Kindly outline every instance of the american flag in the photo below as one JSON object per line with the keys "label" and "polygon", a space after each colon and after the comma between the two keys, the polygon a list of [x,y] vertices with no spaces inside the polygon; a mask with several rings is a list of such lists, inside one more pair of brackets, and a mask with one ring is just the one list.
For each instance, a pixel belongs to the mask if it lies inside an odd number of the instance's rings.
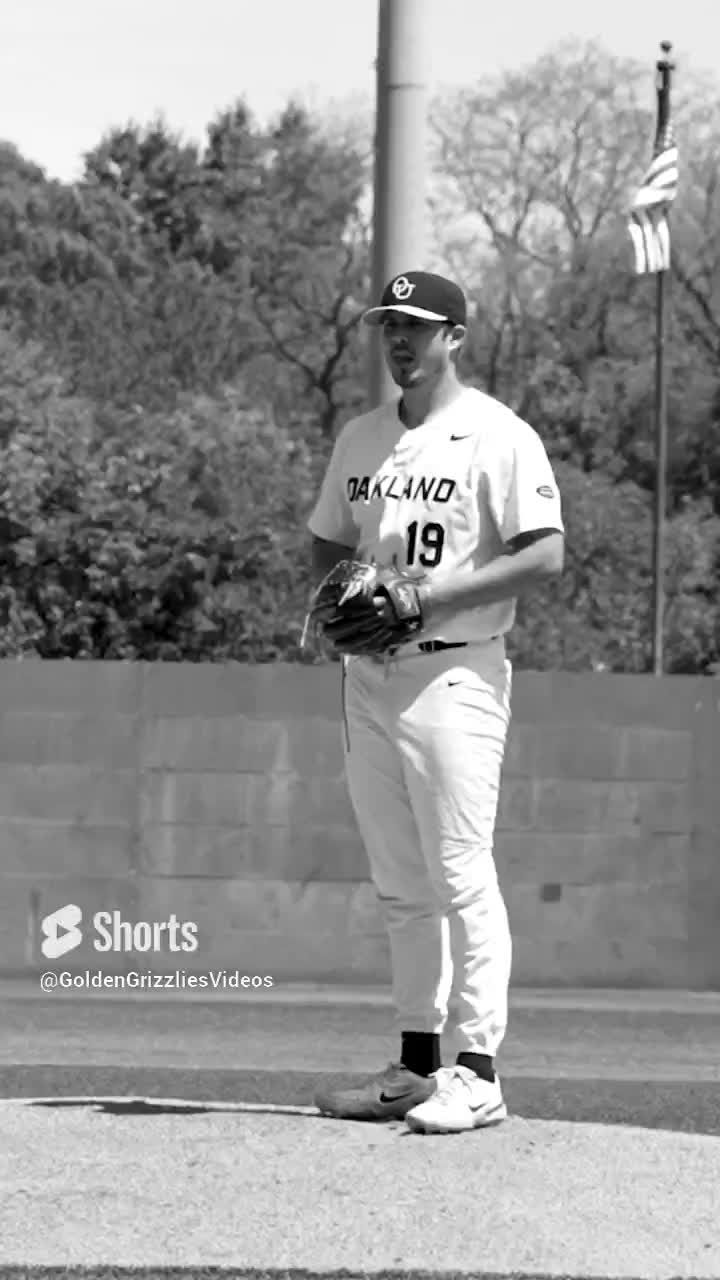
{"label": "american flag", "polygon": [[670,263],[670,237],[667,216],[669,207],[676,197],[678,184],[678,149],[675,142],[670,120],[658,129],[652,161],[643,178],[642,183],[632,205],[629,229],[634,248],[636,273],[643,274],[667,270]]}

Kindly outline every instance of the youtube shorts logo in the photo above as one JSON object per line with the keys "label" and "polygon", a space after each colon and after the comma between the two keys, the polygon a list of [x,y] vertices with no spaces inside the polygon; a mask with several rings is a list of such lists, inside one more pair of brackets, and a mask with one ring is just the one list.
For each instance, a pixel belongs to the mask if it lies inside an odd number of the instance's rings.
{"label": "youtube shorts logo", "polygon": [[67,904],[44,918],[40,923],[43,936],[41,947],[44,957],[51,959],[59,958],[80,945],[83,936],[78,926],[82,920],[82,911],[76,904]]}
{"label": "youtube shorts logo", "polygon": [[125,921],[118,909],[96,912],[83,932],[80,927],[84,915],[78,905],[69,903],[47,915],[40,922],[42,955],[49,959],[58,959],[79,946],[85,939],[97,952],[161,952],[165,950],[172,952],[195,952],[198,946],[196,922],[181,921],[173,911],[166,921]]}

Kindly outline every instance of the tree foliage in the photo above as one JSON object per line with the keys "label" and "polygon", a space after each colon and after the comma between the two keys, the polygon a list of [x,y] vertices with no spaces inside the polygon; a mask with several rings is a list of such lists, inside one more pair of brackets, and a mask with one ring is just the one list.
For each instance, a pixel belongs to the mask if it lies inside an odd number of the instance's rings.
{"label": "tree foliage", "polygon": [[[297,555],[297,533],[318,480],[308,444],[273,421],[271,408],[250,406],[239,388],[226,388],[209,397],[199,394],[180,399],[171,415],[117,411],[103,422],[91,403],[64,395],[55,387],[46,396],[45,411],[17,424],[0,449],[3,586],[0,592],[0,655],[144,660],[271,659],[297,650],[309,574]],[[16,353],[9,342],[0,353],[2,367],[11,366]],[[18,373],[23,384],[27,361]]]}
{"label": "tree foliage", "polygon": [[[338,426],[364,407],[366,342],[358,320],[369,293],[371,150],[363,122],[324,121],[291,102],[275,121],[261,128],[240,99],[209,121],[203,141],[188,144],[162,119],[114,127],[87,156],[81,182],[54,182],[9,144],[0,145],[0,508],[3,578],[0,593],[0,655],[207,661],[296,659],[308,584],[306,521]],[[464,354],[464,378],[510,404],[539,430],[558,473],[568,526],[567,572],[551,592],[521,605],[511,647],[518,666],[643,671],[650,665],[653,496],[655,482],[654,279],[634,276],[627,227],[629,201],[650,156],[654,129],[653,87],[645,69],[596,46],[567,43],[528,66],[445,96],[434,105],[431,204],[437,265],[454,271],[475,306]],[[720,147],[720,93],[714,80],[682,75],[676,91],[676,127],[681,157],[681,188],[672,216],[671,322],[666,352],[669,430],[666,652],[671,672],[713,672],[720,664],[720,213],[715,158]]]}
{"label": "tree foliage", "polygon": [[[459,91],[434,112],[438,210],[453,208],[460,212],[446,235],[445,252],[477,302],[477,316],[466,372],[529,418],[562,457],[572,457],[586,470],[611,468],[613,476],[651,488],[654,482],[654,381],[655,279],[634,276],[627,225],[630,200],[649,161],[654,129],[654,111],[645,68],[610,56],[598,47],[569,44],[547,54],[526,71],[501,74],[492,85]],[[672,214],[675,272],[672,281],[671,323],[666,353],[671,507],[702,491],[720,513],[720,425],[717,414],[720,241],[713,147],[720,143],[720,96],[716,85],[689,83],[697,91],[678,100],[677,127],[684,179]]]}

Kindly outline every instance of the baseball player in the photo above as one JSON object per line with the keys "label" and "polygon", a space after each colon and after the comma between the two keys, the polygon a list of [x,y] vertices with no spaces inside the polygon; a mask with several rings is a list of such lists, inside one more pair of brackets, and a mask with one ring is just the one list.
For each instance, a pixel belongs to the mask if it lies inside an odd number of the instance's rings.
{"label": "baseball player", "polygon": [[[388,931],[399,1044],[398,1058],[354,1090],[320,1090],[315,1103],[324,1114],[357,1119],[403,1118],[414,1131],[453,1132],[495,1124],[508,1114],[494,1063],[506,1030],[512,947],[508,917],[494,861],[494,830],[510,709],[512,671],[505,645],[519,595],[540,588],[563,570],[564,534],[560,495],[546,451],[536,431],[500,402],[461,382],[455,365],[466,334],[466,300],[459,286],[436,274],[410,270],[392,279],[363,321],[382,326],[384,355],[401,396],[347,423],[338,435],[310,520],[315,582],[348,558],[382,570],[388,588],[367,598],[373,617],[384,618],[399,640],[380,653],[364,652],[361,644],[342,653],[343,748],[349,794]],[[453,987],[458,1010],[456,1062],[443,1067],[440,1044]],[[397,622],[410,600],[411,624]]]}

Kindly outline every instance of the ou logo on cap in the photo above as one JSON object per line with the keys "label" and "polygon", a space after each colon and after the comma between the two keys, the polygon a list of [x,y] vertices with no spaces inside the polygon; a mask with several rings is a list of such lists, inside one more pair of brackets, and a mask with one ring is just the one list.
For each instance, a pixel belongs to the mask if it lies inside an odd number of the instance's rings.
{"label": "ou logo on cap", "polygon": [[416,286],[416,285],[408,281],[407,277],[401,276],[394,281],[392,288],[392,294],[399,300],[405,300],[411,296]]}

